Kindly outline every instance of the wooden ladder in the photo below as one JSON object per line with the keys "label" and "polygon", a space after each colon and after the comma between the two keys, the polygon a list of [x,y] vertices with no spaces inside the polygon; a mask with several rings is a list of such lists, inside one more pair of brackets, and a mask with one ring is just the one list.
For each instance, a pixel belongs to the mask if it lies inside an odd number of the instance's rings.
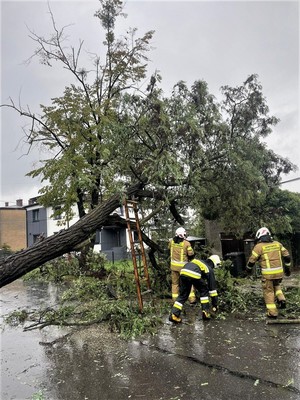
{"label": "wooden ladder", "polygon": [[[138,202],[133,200],[125,199],[123,203],[124,207],[127,225],[128,234],[129,238],[131,251],[134,270],[134,274],[136,283],[139,308],[140,312],[144,311],[143,310],[143,304],[142,295],[151,292],[151,288],[149,276],[148,269],[147,261],[144,247],[138,214],[138,210],[137,206]],[[142,257],[143,266],[144,274],[144,279],[147,284],[147,291],[141,293],[140,274],[139,269],[137,263],[137,252],[135,246],[135,241],[133,235],[136,230],[138,237],[138,241],[140,248],[140,253]],[[136,229],[132,227],[132,221],[129,214],[129,209],[133,209],[134,218],[134,222],[136,226]]]}

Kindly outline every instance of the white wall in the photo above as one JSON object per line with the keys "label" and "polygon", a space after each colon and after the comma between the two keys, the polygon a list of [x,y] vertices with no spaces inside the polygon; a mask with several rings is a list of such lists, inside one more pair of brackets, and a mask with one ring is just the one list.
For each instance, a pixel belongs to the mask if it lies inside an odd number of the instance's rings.
{"label": "white wall", "polygon": [[53,208],[49,207],[47,209],[47,235],[48,237],[54,234],[54,233],[58,233],[61,230],[66,229],[73,225],[73,224],[79,220],[78,209],[77,211],[77,206],[73,206],[72,209],[74,216],[70,221],[66,222],[64,219],[65,216],[63,212],[62,217],[63,218],[55,220],[51,216],[54,212]]}

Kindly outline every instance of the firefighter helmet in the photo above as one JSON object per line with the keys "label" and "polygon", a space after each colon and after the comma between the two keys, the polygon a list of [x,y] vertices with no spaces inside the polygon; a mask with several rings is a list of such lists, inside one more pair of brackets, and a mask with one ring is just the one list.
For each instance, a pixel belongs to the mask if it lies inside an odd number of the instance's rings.
{"label": "firefighter helmet", "polygon": [[257,231],[255,236],[257,240],[258,239],[259,239],[263,236],[267,235],[271,236],[271,234],[269,230],[267,229],[269,228],[263,227],[261,228]]}
{"label": "firefighter helmet", "polygon": [[186,239],[187,236],[186,231],[183,227],[179,227],[179,229],[178,227],[175,233],[175,235],[183,239]]}
{"label": "firefighter helmet", "polygon": [[216,268],[220,267],[221,263],[220,257],[217,255],[211,255],[208,259],[212,261],[214,265],[215,269]]}

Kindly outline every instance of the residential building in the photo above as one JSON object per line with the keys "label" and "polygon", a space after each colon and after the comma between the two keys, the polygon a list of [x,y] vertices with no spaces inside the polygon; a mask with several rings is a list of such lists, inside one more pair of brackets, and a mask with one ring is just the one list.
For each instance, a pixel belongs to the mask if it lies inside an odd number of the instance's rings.
{"label": "residential building", "polygon": [[18,251],[27,247],[26,232],[26,211],[23,207],[23,201],[20,199],[16,201],[16,205],[9,205],[9,202],[5,203],[5,207],[0,207],[0,249],[4,246],[8,246],[12,251]]}
{"label": "residential building", "polygon": [[[29,199],[29,205],[25,206],[27,217],[27,245],[28,247],[32,245],[42,237],[48,237],[57,233],[63,229],[67,229],[79,220],[78,211],[75,205],[72,210],[73,218],[69,221],[65,222],[65,215],[58,213],[56,217],[53,216],[55,210],[51,207],[46,208],[39,204],[38,197]],[[100,251],[104,253],[109,261],[115,261],[125,259],[127,259],[130,246],[126,228],[117,226],[107,226],[96,232],[96,239],[94,249],[94,251],[98,252]],[[123,215],[123,208],[121,207],[114,211],[122,217]]]}
{"label": "residential building", "polygon": [[60,231],[69,227],[79,220],[77,209],[74,205],[72,212],[73,216],[70,221],[66,221],[64,213],[58,214],[54,217],[54,211],[58,211],[50,207],[46,207],[46,208],[39,204],[38,197],[36,197],[29,199],[28,205],[24,207],[26,210],[27,236],[27,245],[28,247],[34,244],[39,238],[52,236]]}

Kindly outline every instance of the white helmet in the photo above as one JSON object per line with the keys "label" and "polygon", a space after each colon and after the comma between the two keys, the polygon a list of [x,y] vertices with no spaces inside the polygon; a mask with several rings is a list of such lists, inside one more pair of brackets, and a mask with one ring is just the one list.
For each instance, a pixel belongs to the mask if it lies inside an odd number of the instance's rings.
{"label": "white helmet", "polygon": [[220,267],[221,263],[220,257],[217,255],[211,255],[208,259],[212,261],[214,263],[214,267],[216,268]]}
{"label": "white helmet", "polygon": [[255,237],[257,238],[255,239],[260,239],[262,236],[269,235],[271,236],[271,234],[269,230],[267,229],[269,228],[263,227],[261,228],[257,231]]}
{"label": "white helmet", "polygon": [[183,239],[186,239],[187,236],[186,231],[183,227],[179,227],[179,229],[178,227],[175,233],[175,235]]}

